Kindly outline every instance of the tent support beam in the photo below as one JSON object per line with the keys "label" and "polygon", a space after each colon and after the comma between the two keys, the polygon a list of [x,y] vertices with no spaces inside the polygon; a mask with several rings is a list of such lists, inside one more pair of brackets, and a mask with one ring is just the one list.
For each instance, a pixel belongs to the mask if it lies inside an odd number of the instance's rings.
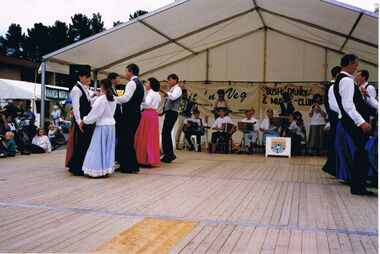
{"label": "tent support beam", "polygon": [[209,49],[207,49],[206,52],[206,79],[205,83],[207,84],[209,79]]}
{"label": "tent support beam", "polygon": [[353,33],[356,27],[361,19],[363,15],[363,13],[360,13],[354,24],[346,38],[340,49],[340,51],[342,51],[348,41],[350,37]]}
{"label": "tent support beam", "polygon": [[266,79],[266,70],[267,60],[266,62],[267,54],[267,27],[265,27],[264,30],[264,49],[263,53],[264,51],[263,62],[263,80],[265,83]]}
{"label": "tent support beam", "polygon": [[41,65],[41,101],[40,118],[40,127],[44,128],[45,112],[45,88],[46,70],[46,63],[44,60]]}
{"label": "tent support beam", "polygon": [[262,23],[265,28],[266,26],[266,24],[262,15],[260,11],[260,9],[256,2],[256,0],[252,0],[253,3],[255,8],[256,8],[256,10]]}
{"label": "tent support beam", "polygon": [[328,50],[329,49],[325,48],[325,58],[324,56],[325,60],[324,64],[325,74],[325,81],[327,84],[328,70]]}
{"label": "tent support beam", "polygon": [[237,40],[248,36],[262,30],[264,28],[262,27],[257,29],[256,29],[233,38],[215,45],[211,47],[200,51],[195,54],[190,55],[185,57],[163,65],[157,67],[153,69],[148,71],[141,74],[139,75],[142,76],[151,73],[164,68],[173,64],[177,63],[195,56],[196,54],[200,54],[206,52],[211,49],[213,49]]}
{"label": "tent support beam", "polygon": [[173,43],[192,53],[193,54],[197,53],[196,52],[187,47],[180,43],[176,40],[171,38],[157,29],[152,26],[148,24],[144,21],[143,20],[139,20],[139,22],[156,33],[160,35],[165,38],[172,43]]}
{"label": "tent support beam", "polygon": [[337,35],[341,37],[347,38],[349,39],[363,44],[374,48],[378,48],[378,45],[368,42],[352,36],[353,35],[348,35],[329,29],[312,23],[298,19],[294,18],[265,9],[258,7],[257,9],[272,15],[282,18],[301,24],[320,30],[331,34]]}
{"label": "tent support beam", "polygon": [[[257,8],[252,8],[250,9],[232,16],[218,21],[209,25],[200,28],[196,30],[186,34],[173,39],[171,40],[178,41],[184,39],[193,35],[201,32],[234,19],[252,12],[257,10],[255,9]],[[168,42],[165,42],[147,49],[136,53],[132,55],[128,56],[116,61],[100,67],[99,66],[98,70],[103,70],[123,62],[134,58],[165,46],[170,44],[173,42],[169,41],[166,41]]]}
{"label": "tent support beam", "polygon": [[[345,53],[341,51],[331,48],[324,46],[321,45],[310,41],[300,38],[296,36],[290,35],[288,34],[273,28],[269,27],[266,27],[270,30],[291,38],[293,38],[302,41],[306,43],[308,43],[318,47],[324,48],[331,51],[337,53],[342,54],[344,55]],[[375,67],[378,67],[378,64],[372,62],[364,59],[361,59],[359,60],[367,64],[371,65]]]}

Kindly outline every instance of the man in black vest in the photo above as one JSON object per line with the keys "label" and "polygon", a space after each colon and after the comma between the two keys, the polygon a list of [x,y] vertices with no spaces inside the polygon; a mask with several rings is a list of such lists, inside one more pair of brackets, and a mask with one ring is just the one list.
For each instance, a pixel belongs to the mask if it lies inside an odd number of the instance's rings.
{"label": "man in black vest", "polygon": [[291,97],[289,93],[288,92],[284,92],[282,95],[282,100],[279,105],[280,107],[280,111],[279,116],[284,118],[281,119],[281,130],[279,134],[281,136],[282,136],[285,130],[289,127],[289,123],[288,118],[295,110],[294,106],[292,104]]}
{"label": "man in black vest", "polygon": [[351,176],[351,193],[358,195],[373,195],[373,193],[366,190],[366,181],[368,173],[369,164],[368,153],[365,149],[365,146],[369,138],[367,134],[371,132],[371,125],[368,123],[369,119],[369,113],[365,102],[358,86],[354,82],[352,74],[353,75],[357,69],[359,61],[358,57],[352,54],[347,54],[342,57],[341,62],[342,70],[335,82],[334,88],[334,92],[342,117],[342,124],[344,129],[348,134],[352,140],[356,150],[354,156],[353,166]]}
{"label": "man in black vest", "polygon": [[[117,105],[116,108],[115,112],[114,117],[116,123],[115,126],[117,142],[115,148],[115,159],[118,163],[119,162],[120,158],[120,132],[122,131],[121,124],[121,118],[122,114],[120,105]],[[120,82],[120,78],[119,74],[113,72],[108,75],[108,79],[111,81],[112,85],[112,91],[115,97],[119,96],[118,95],[117,90],[117,86],[118,86]]]}
{"label": "man in black vest", "polygon": [[91,82],[91,73],[87,70],[80,70],[78,74],[78,80],[72,89],[70,94],[72,99],[74,118],[72,129],[74,127],[72,139],[68,143],[73,142],[73,146],[69,145],[74,149],[71,152],[69,148],[67,151],[69,155],[66,157],[70,157],[71,153],[71,158],[67,159],[67,165],[71,173],[76,176],[80,176],[84,175],[82,168],[84,160],[86,154],[91,141],[92,136],[93,132],[93,125],[84,125],[82,119],[91,111],[91,98],[90,93],[87,87]]}
{"label": "man in black vest", "polygon": [[127,84],[123,95],[115,98],[117,104],[122,105],[122,110],[119,134],[119,148],[121,153],[119,157],[120,171],[123,173],[137,173],[139,169],[134,146],[134,137],[139,125],[141,117],[141,106],[144,96],[144,88],[142,83],[138,77],[139,71],[139,67],[135,64],[131,64],[126,67],[126,77],[130,80]]}
{"label": "man in black vest", "polygon": [[330,103],[337,101],[335,99],[333,88],[336,80],[339,75],[341,70],[341,66],[336,66],[331,69],[332,80],[326,85],[325,91],[325,96],[326,100],[325,106],[327,111],[329,123],[330,123],[329,140],[327,150],[327,160],[325,164],[322,169],[324,171],[328,173],[333,176],[336,176],[336,155],[335,146],[336,130],[336,126],[338,119],[338,112],[336,112],[332,109]]}

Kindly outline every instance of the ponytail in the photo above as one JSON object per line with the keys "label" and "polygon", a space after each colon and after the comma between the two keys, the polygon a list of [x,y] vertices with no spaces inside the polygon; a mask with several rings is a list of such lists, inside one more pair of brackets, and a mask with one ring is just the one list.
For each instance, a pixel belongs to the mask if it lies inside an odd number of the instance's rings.
{"label": "ponytail", "polygon": [[113,93],[111,89],[112,88],[112,84],[110,80],[108,79],[104,79],[100,81],[101,87],[102,85],[106,92],[106,97],[108,101],[114,101],[114,97]]}
{"label": "ponytail", "polygon": [[106,91],[106,96],[107,100],[112,102],[113,100],[114,102],[114,97],[113,93],[110,88],[107,88]]}

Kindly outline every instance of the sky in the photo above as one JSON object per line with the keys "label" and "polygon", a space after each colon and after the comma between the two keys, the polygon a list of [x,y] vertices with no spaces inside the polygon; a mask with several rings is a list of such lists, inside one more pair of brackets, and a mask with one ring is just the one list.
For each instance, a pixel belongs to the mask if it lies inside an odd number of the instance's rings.
{"label": "sky", "polygon": [[[9,26],[13,23],[20,24],[25,34],[28,28],[33,27],[34,23],[42,22],[45,25],[53,25],[56,20],[65,21],[68,25],[71,21],[70,17],[77,13],[82,13],[89,17],[94,13],[101,13],[106,28],[111,28],[114,21],[129,21],[129,14],[133,13],[137,10],[143,10],[152,11],[174,2],[174,0],[98,0],[0,0],[0,6],[3,11],[0,11],[0,35],[4,35],[7,31]],[[342,2],[367,10],[373,11],[375,2],[380,0],[339,0]]]}

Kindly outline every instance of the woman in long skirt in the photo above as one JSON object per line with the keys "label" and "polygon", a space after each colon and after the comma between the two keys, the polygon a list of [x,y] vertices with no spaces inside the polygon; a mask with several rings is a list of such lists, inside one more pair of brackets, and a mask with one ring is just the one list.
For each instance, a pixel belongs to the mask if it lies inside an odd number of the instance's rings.
{"label": "woman in long skirt", "polygon": [[[97,98],[90,112],[83,120],[84,124],[92,124],[96,122],[96,126],[88,151],[87,151],[83,165],[83,170],[84,174],[93,177],[101,177],[111,173],[114,171],[115,152],[115,125],[114,114],[116,107],[116,103],[111,89],[112,87],[111,81],[107,79],[103,79],[100,83],[102,95]],[[79,126],[82,128],[83,124]]]}
{"label": "woman in long skirt", "polygon": [[160,88],[160,84],[158,80],[154,78],[149,78],[144,85],[147,92],[143,104],[142,102],[143,111],[140,123],[137,131],[135,135],[135,147],[137,159],[138,163],[147,166],[160,164],[159,133],[159,122],[157,110],[160,102],[161,98],[158,92]]}

